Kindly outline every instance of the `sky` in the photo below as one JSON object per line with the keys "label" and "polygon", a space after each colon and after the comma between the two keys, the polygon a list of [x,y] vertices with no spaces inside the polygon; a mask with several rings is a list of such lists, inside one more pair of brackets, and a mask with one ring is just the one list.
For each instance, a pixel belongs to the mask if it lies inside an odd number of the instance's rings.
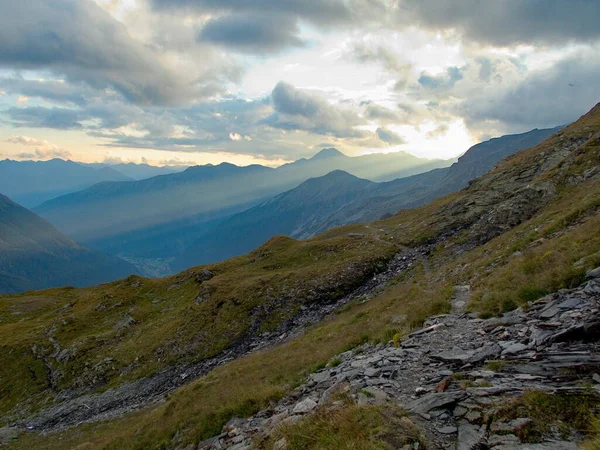
{"label": "sky", "polygon": [[256,163],[273,166],[316,154],[321,148],[334,147],[351,156],[381,152],[405,151],[426,158],[454,159],[475,143],[496,136],[571,123],[600,101],[600,0],[84,0],[13,0],[0,2],[0,158],[45,160],[57,157],[86,162],[144,162],[156,165],[188,165],[227,162],[244,165]]}

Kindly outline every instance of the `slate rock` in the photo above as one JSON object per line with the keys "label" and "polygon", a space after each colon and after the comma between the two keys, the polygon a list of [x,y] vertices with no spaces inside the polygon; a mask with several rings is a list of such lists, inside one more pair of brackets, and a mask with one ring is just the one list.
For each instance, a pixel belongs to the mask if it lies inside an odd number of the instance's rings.
{"label": "slate rock", "polygon": [[592,278],[592,279],[596,278],[600,278],[600,267],[598,267],[594,269],[587,272],[586,275],[587,278]]}
{"label": "slate rock", "polygon": [[316,408],[317,404],[314,400],[308,398],[296,404],[292,412],[295,414],[304,414],[311,411],[315,408]]}
{"label": "slate rock", "polygon": [[428,394],[414,401],[408,406],[408,410],[417,413],[427,413],[432,410],[445,406],[450,405],[462,399],[466,396],[466,393],[459,391],[453,391],[455,392],[433,393]]}
{"label": "slate rock", "polygon": [[472,425],[467,422],[461,421],[458,426],[458,435],[457,450],[473,450],[481,448],[484,443],[486,430],[484,426],[479,427]]}
{"label": "slate rock", "polygon": [[519,353],[527,349],[528,347],[527,345],[519,343],[514,343],[502,351],[502,355],[511,355]]}

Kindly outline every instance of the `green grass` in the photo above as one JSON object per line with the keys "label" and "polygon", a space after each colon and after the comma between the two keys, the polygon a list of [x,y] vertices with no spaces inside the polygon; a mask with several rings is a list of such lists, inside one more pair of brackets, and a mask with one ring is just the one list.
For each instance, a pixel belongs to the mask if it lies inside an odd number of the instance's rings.
{"label": "green grass", "polygon": [[[0,357],[8,363],[0,365],[0,412],[40,408],[53,397],[44,360],[57,370],[56,389],[92,385],[99,390],[144,376],[175,363],[200,360],[216,353],[247,333],[254,321],[260,331],[273,329],[305,303],[335,300],[371,276],[399,249],[429,241],[433,237],[453,229],[457,234],[428,254],[428,271],[418,263],[368,302],[354,302],[323,322],[313,326],[297,339],[231,362],[174,392],[167,402],[115,420],[76,427],[65,432],[44,436],[28,432],[11,446],[17,449],[161,449],[183,447],[215,434],[231,417],[251,415],[299,385],[308,373],[327,364],[339,352],[354,349],[359,352],[361,343],[400,338],[422,324],[428,316],[448,312],[454,284],[471,284],[473,300],[469,307],[483,315],[495,315],[559,288],[573,286],[582,280],[582,273],[600,263],[600,215],[596,206],[600,193],[600,181],[592,180],[574,186],[566,182],[598,160],[598,149],[591,144],[573,154],[573,164],[558,166],[541,178],[557,180],[558,196],[530,219],[473,250],[464,251],[462,246],[469,243],[472,222],[489,209],[486,205],[463,206],[471,199],[519,174],[523,165],[534,164],[541,154],[588,125],[600,129],[599,113],[537,147],[512,157],[467,190],[442,198],[424,207],[398,214],[369,226],[358,224],[334,229],[304,243],[278,236],[250,254],[208,267],[216,276],[200,285],[193,280],[200,267],[166,279],[148,280],[136,277],[88,289],[56,289],[0,299]],[[60,363],[50,356],[56,351],[50,337],[72,354]],[[130,315],[135,322],[126,328],[115,325]],[[363,238],[350,237],[350,233],[365,234]],[[369,412],[365,434],[369,435]]]}
{"label": "green grass", "polygon": [[[197,361],[217,354],[233,342],[243,337],[258,323],[258,333],[271,330],[294,315],[302,304],[332,301],[346,294],[365,279],[382,268],[385,262],[395,251],[395,247],[365,236],[361,241],[342,235],[323,241],[317,240],[301,242],[288,238],[275,238],[248,255],[208,267],[216,276],[200,284],[194,280],[201,267],[164,279],[152,280],[135,277],[88,289],[55,289],[2,298],[0,302],[0,357],[8,363],[0,365],[0,413],[5,414],[18,405],[19,414],[34,410],[49,402],[55,391],[73,388],[91,388],[100,390],[143,377],[174,364]],[[57,348],[66,352],[57,360]],[[133,318],[133,323],[126,325],[127,318]]]}
{"label": "green grass", "polygon": [[406,413],[393,405],[381,406],[367,406],[359,407],[347,401],[342,407],[322,407],[315,413],[308,416],[298,423],[289,425],[284,425],[277,429],[272,438],[258,446],[263,449],[272,449],[274,443],[281,438],[286,438],[288,450],[367,450],[398,449],[407,444],[411,445],[418,442],[423,449],[424,441],[417,427],[407,418]]}
{"label": "green grass", "polygon": [[522,442],[539,442],[556,432],[564,439],[569,439],[575,431],[587,436],[593,436],[598,433],[596,429],[599,399],[597,393],[591,393],[587,395],[553,395],[537,391],[529,391],[500,408],[496,418],[505,421],[520,418],[529,418],[533,421],[518,432]]}

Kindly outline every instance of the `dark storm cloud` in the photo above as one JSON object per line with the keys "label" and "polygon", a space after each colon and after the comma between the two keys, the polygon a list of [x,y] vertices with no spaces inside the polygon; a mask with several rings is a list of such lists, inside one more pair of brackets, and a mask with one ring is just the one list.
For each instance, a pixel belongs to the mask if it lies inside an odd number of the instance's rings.
{"label": "dark storm cloud", "polygon": [[569,41],[592,41],[600,38],[599,15],[599,0],[515,0],[507,1],[485,0],[403,0],[401,6],[406,20],[420,22],[420,24],[435,30],[442,28],[460,30],[468,39],[499,46],[510,45],[519,43],[532,44],[559,44]]}
{"label": "dark storm cloud", "polygon": [[159,58],[146,46],[131,38],[124,25],[114,19],[94,2],[87,0],[21,0],[0,2],[0,68],[46,70],[65,75],[70,81],[83,81],[98,89],[113,88],[130,101],[141,104],[174,104],[188,100],[198,95],[195,86],[191,86],[177,74],[163,65]]}
{"label": "dark storm cloud", "polygon": [[234,11],[241,14],[248,13],[271,14],[275,13],[299,17],[320,24],[328,24],[350,20],[352,16],[352,11],[347,2],[342,0],[254,0],[250,1],[246,0],[150,0],[154,8],[170,11],[174,8],[204,12],[223,12]]}
{"label": "dark storm cloud", "polygon": [[539,127],[551,127],[572,122],[597,103],[600,99],[600,60],[594,57],[596,51],[589,51],[560,61],[552,67],[541,71],[533,72],[520,82],[505,88],[498,88],[497,92],[465,99],[457,111],[467,119],[467,123],[476,128],[488,121],[497,121],[512,129],[524,130]]}
{"label": "dark storm cloud", "polygon": [[85,86],[71,84],[54,80],[48,80],[44,81],[23,79],[23,78],[14,77],[12,78],[0,78],[0,88],[8,93],[16,95],[23,95],[29,97],[35,97],[59,103],[71,103],[81,105],[86,104],[86,95],[92,95],[92,90]]}
{"label": "dark storm cloud", "polygon": [[303,42],[297,35],[299,30],[295,19],[288,16],[268,13],[262,14],[241,14],[235,13],[212,19],[206,23],[200,32],[198,39],[205,42],[210,42],[235,51],[259,54],[272,53],[277,53],[288,47],[298,47],[303,46]]}
{"label": "dark storm cloud", "polygon": [[433,76],[423,73],[418,80],[419,84],[426,88],[431,89],[446,89],[454,87],[455,83],[461,80],[464,76],[461,69],[457,67],[449,67],[446,71],[446,73],[438,76]]}
{"label": "dark storm cloud", "polygon": [[287,130],[302,130],[323,135],[330,135],[338,137],[363,137],[365,133],[354,128],[364,122],[355,111],[338,107],[331,104],[324,98],[317,94],[298,89],[286,83],[280,82],[274,89],[271,96],[275,112],[262,122],[275,128]]}
{"label": "dark storm cloud", "polygon": [[393,145],[401,145],[406,143],[405,139],[399,135],[388,129],[380,127],[376,131],[377,136],[383,141],[388,144]]}
{"label": "dark storm cloud", "polygon": [[86,116],[79,111],[71,109],[63,108],[25,107],[27,108],[10,108],[4,112],[11,120],[13,125],[18,127],[22,126],[39,128],[70,129],[79,129],[83,128],[81,121],[86,119]]}

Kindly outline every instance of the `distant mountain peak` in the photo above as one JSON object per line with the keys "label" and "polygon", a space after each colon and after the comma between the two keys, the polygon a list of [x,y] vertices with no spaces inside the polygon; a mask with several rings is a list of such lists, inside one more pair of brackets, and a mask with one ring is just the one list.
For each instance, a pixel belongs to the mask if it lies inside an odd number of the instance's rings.
{"label": "distant mountain peak", "polygon": [[334,148],[325,148],[327,149],[323,149],[311,158],[313,160],[318,159],[322,159],[336,157],[347,157],[343,153],[338,150]]}

